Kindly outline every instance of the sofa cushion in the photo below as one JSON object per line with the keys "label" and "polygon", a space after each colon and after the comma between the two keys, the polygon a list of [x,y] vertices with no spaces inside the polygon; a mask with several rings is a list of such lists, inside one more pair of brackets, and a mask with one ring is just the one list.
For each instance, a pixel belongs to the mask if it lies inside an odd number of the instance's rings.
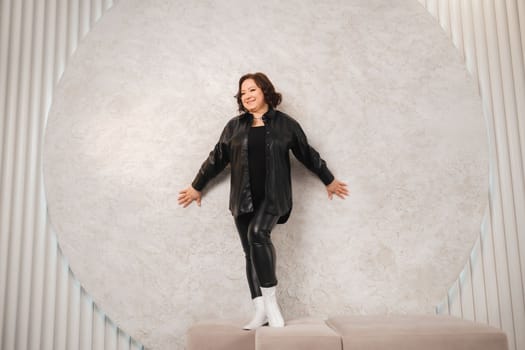
{"label": "sofa cushion", "polygon": [[245,323],[245,320],[212,320],[195,324],[188,329],[187,334],[187,350],[255,350],[255,332],[243,330],[242,327]]}
{"label": "sofa cushion", "polygon": [[451,316],[423,315],[346,315],[327,318],[327,324],[341,335],[344,350],[435,350],[508,350],[506,335],[502,330],[482,324],[456,318]]}
{"label": "sofa cushion", "polygon": [[284,328],[262,327],[256,330],[256,350],[299,350],[341,350],[341,337],[329,327],[326,324],[322,319],[304,318],[287,321]]}

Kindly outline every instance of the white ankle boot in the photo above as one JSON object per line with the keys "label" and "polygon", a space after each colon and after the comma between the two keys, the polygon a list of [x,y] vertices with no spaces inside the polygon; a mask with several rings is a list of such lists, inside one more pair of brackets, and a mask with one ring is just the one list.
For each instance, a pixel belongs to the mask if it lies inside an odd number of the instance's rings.
{"label": "white ankle boot", "polygon": [[267,323],[268,321],[266,314],[265,309],[263,298],[264,297],[257,297],[253,299],[254,306],[255,308],[255,312],[254,316],[250,322],[243,327],[244,330],[252,330],[260,327]]}
{"label": "white ankle boot", "polygon": [[261,287],[261,291],[263,296],[264,306],[270,327],[284,327],[284,320],[281,314],[276,298],[276,287],[264,288]]}

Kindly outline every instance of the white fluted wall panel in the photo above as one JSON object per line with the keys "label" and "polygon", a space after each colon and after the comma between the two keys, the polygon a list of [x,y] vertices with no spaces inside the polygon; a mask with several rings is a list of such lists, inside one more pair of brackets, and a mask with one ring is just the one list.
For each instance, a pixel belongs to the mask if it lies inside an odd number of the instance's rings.
{"label": "white fluted wall panel", "polygon": [[120,330],[97,307],[72,274],[66,260],[61,253],[55,235],[51,230],[47,217],[41,170],[41,147],[46,118],[50,107],[54,89],[65,68],[68,57],[73,53],[81,39],[104,13],[113,6],[113,1],[65,0],[36,1],[32,0],[1,0],[0,5],[0,122],[0,329],[0,347],[5,350],[20,349],[47,349],[51,350],[72,349],[142,349],[143,347]]}
{"label": "white fluted wall panel", "polygon": [[473,249],[464,269],[450,290],[443,303],[438,308],[438,313],[447,313],[501,327],[508,333],[510,349],[525,349],[525,179],[524,175],[525,155],[525,75],[524,70],[525,40],[525,1],[521,0],[419,0],[451,37],[454,44],[464,56],[468,70],[477,78],[482,99],[490,147],[490,165],[489,206],[480,230],[480,236]]}

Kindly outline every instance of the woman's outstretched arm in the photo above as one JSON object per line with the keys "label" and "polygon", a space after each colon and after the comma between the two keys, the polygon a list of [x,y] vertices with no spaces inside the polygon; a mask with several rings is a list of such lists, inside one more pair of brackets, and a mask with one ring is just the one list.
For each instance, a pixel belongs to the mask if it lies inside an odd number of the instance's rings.
{"label": "woman's outstretched arm", "polygon": [[321,180],[325,184],[329,199],[333,199],[334,194],[343,199],[350,194],[347,188],[347,184],[335,179],[324,161],[316,150],[311,146],[309,144],[306,136],[299,124],[297,122],[294,137],[294,141],[292,147],[292,152],[299,161],[318,176]]}
{"label": "woman's outstretched arm", "polygon": [[229,162],[229,154],[228,150],[229,146],[230,130],[227,125],[222,132],[218,142],[210,153],[208,157],[202,164],[200,169],[191,185],[179,192],[178,203],[185,208],[190,205],[194,201],[196,201],[197,205],[201,206],[202,191],[209,181],[219,174],[226,166]]}

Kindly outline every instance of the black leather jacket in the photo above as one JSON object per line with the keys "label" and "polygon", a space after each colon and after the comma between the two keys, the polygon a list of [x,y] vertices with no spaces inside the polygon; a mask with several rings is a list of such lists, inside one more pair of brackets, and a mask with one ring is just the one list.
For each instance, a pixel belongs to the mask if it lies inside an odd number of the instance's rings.
{"label": "black leather jacket", "polygon": [[[266,183],[265,198],[268,213],[280,216],[279,223],[286,223],[292,208],[292,194],[289,153],[290,149],[297,159],[318,176],[326,186],[333,181],[334,177],[317,151],[308,144],[307,139],[298,122],[291,117],[277,110],[271,108],[263,117],[266,128]],[[225,127],[216,145],[202,165],[192,184],[196,190],[201,191],[207,183],[224,169],[229,163],[231,168],[230,209],[233,215],[236,216],[254,211],[250,186],[248,162],[248,133],[253,121],[253,114],[245,113],[231,119]]]}

